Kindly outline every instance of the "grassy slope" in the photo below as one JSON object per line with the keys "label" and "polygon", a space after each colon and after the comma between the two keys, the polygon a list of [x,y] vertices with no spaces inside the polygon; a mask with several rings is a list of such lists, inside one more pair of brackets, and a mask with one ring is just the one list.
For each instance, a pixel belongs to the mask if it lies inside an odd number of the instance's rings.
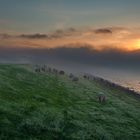
{"label": "grassy slope", "polygon": [[[127,140],[131,139],[133,140],[140,139],[140,100],[133,97],[115,89],[110,89],[101,85],[97,83],[88,81],[81,78],[79,82],[76,83],[71,81],[67,76],[57,76],[50,74],[38,74],[31,71],[27,69],[22,66],[10,65],[0,65],[0,139],[17,140],[21,139],[30,140],[83,140],[106,139],[110,139]],[[97,99],[97,95],[99,91],[103,91],[107,95],[107,99],[108,99],[106,104],[100,104]]]}

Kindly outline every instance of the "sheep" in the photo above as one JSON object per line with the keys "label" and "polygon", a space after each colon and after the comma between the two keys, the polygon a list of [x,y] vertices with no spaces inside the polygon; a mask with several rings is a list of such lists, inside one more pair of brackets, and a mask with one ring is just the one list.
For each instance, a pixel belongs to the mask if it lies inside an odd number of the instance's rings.
{"label": "sheep", "polygon": [[73,78],[75,76],[71,73],[70,72],[69,78]]}
{"label": "sheep", "polygon": [[84,76],[82,77],[86,79],[88,77],[86,75],[82,75]]}
{"label": "sheep", "polygon": [[66,73],[62,70],[60,70],[59,73],[60,75],[64,75]]}
{"label": "sheep", "polygon": [[40,68],[36,68],[35,71],[36,72],[40,72]]}
{"label": "sheep", "polygon": [[106,101],[106,96],[104,95],[105,94],[100,92],[98,96],[98,99],[100,103],[105,103]]}
{"label": "sheep", "polygon": [[49,72],[50,72],[51,74],[52,70],[49,66],[48,71]]}
{"label": "sheep", "polygon": [[80,79],[78,77],[74,77],[73,76],[72,81],[78,81]]}
{"label": "sheep", "polygon": [[58,72],[58,70],[54,68],[53,71],[54,74],[57,74]]}
{"label": "sheep", "polygon": [[44,73],[45,71],[45,67],[42,67],[41,69]]}

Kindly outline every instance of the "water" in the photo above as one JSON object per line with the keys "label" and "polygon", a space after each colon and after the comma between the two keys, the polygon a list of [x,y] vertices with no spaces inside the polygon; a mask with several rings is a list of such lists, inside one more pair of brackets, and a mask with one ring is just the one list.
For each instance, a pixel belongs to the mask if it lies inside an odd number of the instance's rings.
{"label": "water", "polygon": [[140,74],[136,72],[130,71],[132,72],[125,70],[126,71],[122,70],[109,69],[105,68],[107,69],[102,69],[92,73],[99,76],[99,77],[103,77],[103,78],[115,83],[116,83],[125,87],[127,87],[138,92],[139,94],[140,92]]}
{"label": "water", "polygon": [[[94,75],[95,76],[101,77],[105,79],[115,83],[136,91],[139,93],[140,93],[140,73],[137,71],[131,71],[127,69],[124,70],[120,69],[104,67],[91,66],[75,64],[67,64],[63,65],[62,63],[62,65],[58,64],[60,65],[55,64],[54,66],[57,66],[57,68],[66,70],[67,72],[80,73],[89,73]],[[53,68],[53,65],[52,66]]]}

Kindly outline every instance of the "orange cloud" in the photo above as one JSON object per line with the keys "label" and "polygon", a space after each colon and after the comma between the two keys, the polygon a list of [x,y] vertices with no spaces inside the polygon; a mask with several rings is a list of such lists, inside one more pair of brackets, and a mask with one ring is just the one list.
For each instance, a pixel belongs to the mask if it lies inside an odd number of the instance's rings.
{"label": "orange cloud", "polygon": [[[70,47],[69,44],[88,44],[91,46],[91,50],[93,48],[99,50],[111,48],[113,49],[115,48],[127,51],[131,51],[135,50],[140,49],[140,34],[139,30],[127,28],[110,27],[110,28],[90,29],[76,30],[78,29],[71,28],[64,30],[57,30],[54,32],[49,33],[45,34],[30,34],[24,35],[26,34],[19,35],[15,35],[11,36],[7,34],[0,34],[0,46],[22,47],[41,48],[53,48],[57,47],[66,46]],[[79,47],[79,45],[76,46]]]}

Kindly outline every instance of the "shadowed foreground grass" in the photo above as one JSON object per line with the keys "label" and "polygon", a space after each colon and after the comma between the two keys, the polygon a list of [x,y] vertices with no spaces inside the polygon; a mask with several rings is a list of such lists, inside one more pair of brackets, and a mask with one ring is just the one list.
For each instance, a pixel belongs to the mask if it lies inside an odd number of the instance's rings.
{"label": "shadowed foreground grass", "polygon": [[[134,97],[116,89],[112,89],[104,86],[94,81],[91,82],[82,78],[77,82],[73,82],[66,76],[56,76],[52,74],[38,74],[34,72],[29,68],[25,66],[19,65],[0,65],[0,140],[114,140],[140,140],[140,100]],[[107,97],[107,102],[104,104],[99,104],[97,96],[99,92],[104,92]]]}

